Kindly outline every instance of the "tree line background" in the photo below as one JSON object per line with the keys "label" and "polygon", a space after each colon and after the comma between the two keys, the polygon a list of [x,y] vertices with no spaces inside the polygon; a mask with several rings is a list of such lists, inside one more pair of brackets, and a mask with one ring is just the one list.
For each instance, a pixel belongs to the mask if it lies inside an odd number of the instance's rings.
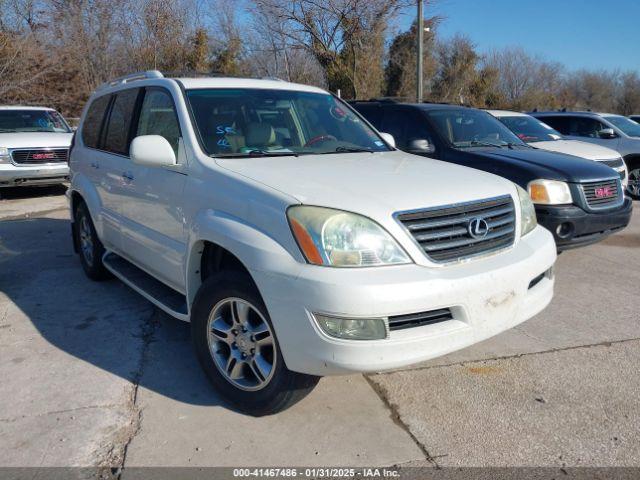
{"label": "tree line background", "polygon": [[[90,93],[103,82],[134,71],[156,69],[166,72],[206,72],[230,75],[267,76],[324,87],[349,99],[392,97],[409,100],[415,99],[416,24],[401,32],[399,22],[403,15],[415,16],[415,0],[0,0],[0,104],[24,103],[53,106],[69,117],[78,116]],[[636,70],[569,70],[551,60],[535,56],[516,46],[481,54],[471,40],[462,34],[441,39],[437,28],[447,19],[434,16],[424,19],[429,31],[425,33],[424,66],[425,100],[469,104],[473,106],[521,110],[540,109],[589,109],[627,114],[640,113],[640,76]]]}

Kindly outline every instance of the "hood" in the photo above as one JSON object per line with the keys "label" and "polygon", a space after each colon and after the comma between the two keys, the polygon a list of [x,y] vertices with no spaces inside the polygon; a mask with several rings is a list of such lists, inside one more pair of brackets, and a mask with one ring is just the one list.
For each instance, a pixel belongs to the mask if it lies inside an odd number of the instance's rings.
{"label": "hood", "polygon": [[512,149],[504,148],[480,148],[466,151],[469,153],[491,159],[492,163],[500,162],[502,168],[496,168],[496,172],[512,173],[517,169],[522,177],[527,176],[532,179],[539,178],[569,182],[579,182],[599,180],[618,177],[617,173],[608,166],[573,156],[539,149],[517,147]]}
{"label": "hood", "polygon": [[574,140],[558,140],[556,141],[546,141],[531,143],[530,145],[536,148],[575,156],[590,160],[613,160],[621,157],[617,151],[606,147],[590,143]]}
{"label": "hood", "polygon": [[0,133],[0,146],[8,148],[26,148],[69,147],[73,133],[34,132],[19,132],[17,133]]}
{"label": "hood", "polygon": [[515,186],[509,181],[488,173],[398,151],[390,152],[329,154],[325,155],[304,155],[297,157],[265,157],[234,159],[215,159],[218,165],[276,189],[297,199],[300,203],[335,208],[363,214],[372,218],[389,218],[394,212],[440,206],[510,194],[515,195]]}

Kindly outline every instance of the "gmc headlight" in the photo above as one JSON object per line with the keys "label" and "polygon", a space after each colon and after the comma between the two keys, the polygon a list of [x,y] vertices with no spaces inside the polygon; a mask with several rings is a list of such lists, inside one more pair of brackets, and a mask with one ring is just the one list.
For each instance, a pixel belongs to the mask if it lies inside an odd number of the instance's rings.
{"label": "gmc headlight", "polygon": [[303,206],[294,206],[288,209],[287,214],[293,234],[306,260],[311,264],[338,267],[363,267],[412,263],[410,259],[398,244],[383,228],[373,221],[363,216],[348,212],[323,207]]}
{"label": "gmc headlight", "polygon": [[9,153],[8,148],[4,147],[0,147],[0,163],[4,162],[9,160]]}
{"label": "gmc headlight", "polygon": [[534,204],[554,205],[563,204],[572,204],[572,198],[571,193],[567,183],[560,181],[539,179],[529,182],[528,187],[529,194]]}
{"label": "gmc headlight", "polygon": [[518,193],[521,213],[521,237],[532,231],[537,225],[537,220],[534,205],[528,193],[518,185],[516,185]]}

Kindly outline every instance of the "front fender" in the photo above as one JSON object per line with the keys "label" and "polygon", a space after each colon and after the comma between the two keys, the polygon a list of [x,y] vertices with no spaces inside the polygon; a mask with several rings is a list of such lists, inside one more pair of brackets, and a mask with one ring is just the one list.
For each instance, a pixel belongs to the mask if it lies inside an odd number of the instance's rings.
{"label": "front fender", "polygon": [[263,231],[241,219],[219,211],[208,209],[197,214],[188,230],[188,241],[189,245],[186,278],[188,301],[191,306],[201,282],[200,268],[202,255],[205,242],[211,242],[227,250],[239,259],[250,272],[257,270],[276,272],[283,270],[289,272],[300,268],[301,264],[293,257],[291,253],[277,241]]}

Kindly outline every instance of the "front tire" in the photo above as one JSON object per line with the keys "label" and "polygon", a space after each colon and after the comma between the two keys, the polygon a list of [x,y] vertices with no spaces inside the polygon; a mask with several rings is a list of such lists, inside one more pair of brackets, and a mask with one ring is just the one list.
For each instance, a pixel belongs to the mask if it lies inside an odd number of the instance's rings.
{"label": "front tire", "polygon": [[78,206],[75,212],[74,219],[75,225],[74,227],[75,243],[78,247],[81,264],[86,275],[91,279],[95,281],[100,281],[111,278],[111,274],[104,266],[102,260],[105,250],[103,245],[98,237],[88,209],[85,203],[81,202]]}
{"label": "front tire", "polygon": [[191,328],[193,344],[198,358],[209,379],[219,393],[243,412],[256,416],[260,416],[277,413],[300,401],[315,387],[320,378],[290,371],[285,365],[273,327],[264,303],[250,276],[243,272],[218,272],[204,282],[195,299],[191,315]]}
{"label": "front tire", "polygon": [[640,200],[640,160],[636,160],[633,164],[628,164],[628,181],[627,192],[630,197],[635,200]]}

